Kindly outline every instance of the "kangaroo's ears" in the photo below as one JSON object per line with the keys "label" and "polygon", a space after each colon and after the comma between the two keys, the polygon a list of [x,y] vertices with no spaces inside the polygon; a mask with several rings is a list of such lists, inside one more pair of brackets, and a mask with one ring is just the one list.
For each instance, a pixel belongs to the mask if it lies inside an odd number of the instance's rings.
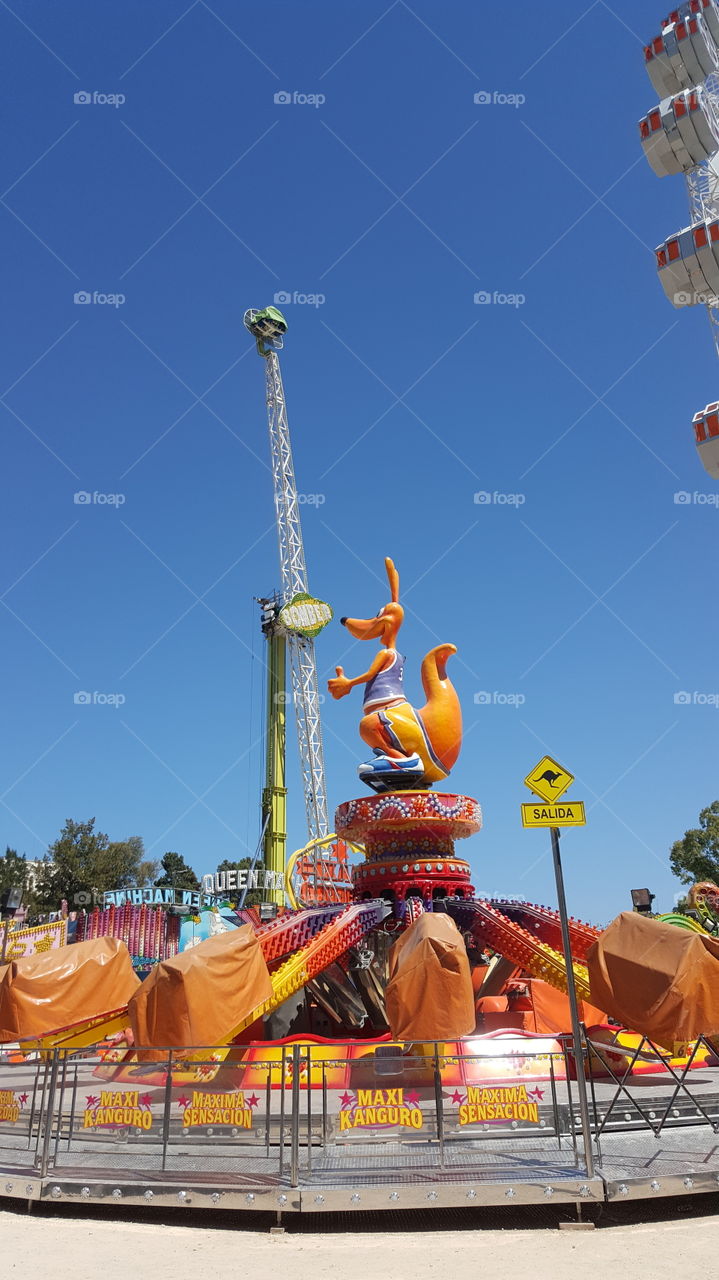
{"label": "kangaroo's ears", "polygon": [[392,602],[399,603],[399,574],[391,558],[385,558],[385,564],[391,595]]}

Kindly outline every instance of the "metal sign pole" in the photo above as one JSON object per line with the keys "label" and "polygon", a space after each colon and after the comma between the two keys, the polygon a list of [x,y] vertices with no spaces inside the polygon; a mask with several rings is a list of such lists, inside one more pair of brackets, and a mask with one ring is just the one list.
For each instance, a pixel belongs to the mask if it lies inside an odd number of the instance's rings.
{"label": "metal sign pole", "polygon": [[558,828],[550,827],[553,859],[562,936],[563,951],[567,976],[567,991],[569,999],[573,1041],[577,1078],[577,1088],[587,1174],[590,1178],[594,1176],[594,1159],[591,1134],[590,1119],[578,1006],[574,978],[566,901],[560,852],[560,832]]}

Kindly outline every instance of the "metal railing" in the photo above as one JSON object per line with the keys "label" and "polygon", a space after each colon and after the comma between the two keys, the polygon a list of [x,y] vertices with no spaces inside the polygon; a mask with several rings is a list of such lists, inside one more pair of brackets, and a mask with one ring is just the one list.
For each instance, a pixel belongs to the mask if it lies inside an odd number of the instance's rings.
{"label": "metal railing", "polygon": [[[0,1049],[0,1168],[40,1177],[186,1178],[211,1176],[214,1185],[298,1188],[420,1178],[511,1177],[520,1181],[590,1179],[585,1138],[601,1162],[603,1144],[613,1132],[645,1128],[659,1138],[667,1127],[689,1123],[719,1134],[719,1098],[713,1076],[701,1071],[702,1091],[691,1084],[691,1076],[703,1039],[679,1070],[664,1052],[643,1039],[618,1066],[618,1048],[594,1042],[582,1033],[590,1096],[590,1134],[583,1132],[571,1046],[554,1040],[541,1053],[496,1039],[467,1040],[453,1053],[443,1043],[305,1042],[223,1048],[136,1050],[131,1061],[115,1063],[96,1048],[39,1052],[13,1061]],[[657,1073],[638,1086],[632,1072],[650,1056]]]}

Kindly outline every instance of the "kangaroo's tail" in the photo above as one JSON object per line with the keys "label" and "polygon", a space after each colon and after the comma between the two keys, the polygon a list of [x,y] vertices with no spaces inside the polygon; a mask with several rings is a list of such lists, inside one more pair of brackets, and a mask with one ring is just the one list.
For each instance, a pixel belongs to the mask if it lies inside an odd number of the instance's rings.
{"label": "kangaroo's tail", "polygon": [[460,752],[462,737],[462,720],[460,704],[455,690],[446,673],[446,663],[448,658],[457,652],[453,644],[441,644],[426,654],[421,667],[421,678],[427,702],[418,712],[435,756],[448,773],[455,764]]}

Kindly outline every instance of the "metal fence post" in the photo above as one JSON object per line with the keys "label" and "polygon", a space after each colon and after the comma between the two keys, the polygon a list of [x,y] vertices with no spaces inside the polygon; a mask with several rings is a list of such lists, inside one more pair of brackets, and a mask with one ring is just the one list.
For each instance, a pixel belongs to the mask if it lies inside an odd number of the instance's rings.
{"label": "metal fence post", "polygon": [[300,1115],[300,1047],[297,1043],[292,1048],[292,1095],[291,1118],[291,1144],[290,1167],[290,1183],[293,1188],[297,1187],[299,1182],[299,1137]]}
{"label": "metal fence post", "polygon": [[44,1109],[44,1121],[43,1140],[40,1163],[39,1175],[42,1179],[47,1175],[49,1164],[49,1151],[52,1131],[53,1113],[59,1064],[59,1051],[56,1047],[53,1052],[47,1097]]}
{"label": "metal fence post", "polygon": [[37,1098],[41,1067],[45,1076],[47,1072],[47,1063],[42,1069],[42,1065],[39,1061],[36,1065],[36,1067],[28,1126],[28,1150],[30,1150],[32,1143],[32,1139],[37,1103]]}
{"label": "metal fence post", "polygon": [[572,1095],[569,1056],[566,1040],[562,1038],[562,1045],[564,1058],[565,1072],[565,1084],[567,1093],[568,1117],[569,1129],[573,1147],[574,1162],[576,1167],[578,1160],[578,1155],[575,1120],[573,1108],[574,1104]]}
{"label": "metal fence post", "polygon": [[561,1143],[560,1122],[557,1099],[556,1081],[555,1078],[553,1056],[550,1054],[550,1083],[552,1098],[553,1115],[555,1131],[558,1143],[558,1149],[561,1150]]}
{"label": "metal fence post", "polygon": [[311,1172],[312,1164],[312,1099],[311,1076],[311,1045],[307,1045],[307,1149],[307,1173]]}
{"label": "metal fence post", "polygon": [[271,1101],[272,1075],[272,1062],[265,1063],[267,1070],[265,1096],[265,1124],[266,1128],[265,1139],[266,1157],[269,1158],[270,1150]]}
{"label": "metal fence post", "polygon": [[284,1173],[284,1154],[286,1100],[285,1096],[286,1084],[286,1046],[283,1044],[280,1071],[281,1075],[280,1082],[280,1126],[279,1149],[279,1172],[281,1178]]}
{"label": "metal fence post", "polygon": [[66,1084],[67,1068],[67,1052],[62,1051],[62,1070],[60,1083],[58,1109],[54,1151],[52,1161],[53,1167],[57,1162],[61,1135],[62,1117]]}
{"label": "metal fence post", "polygon": [[322,1063],[322,1146],[326,1149],[328,1133],[328,1097],[325,1060],[323,1058]]}
{"label": "metal fence post", "polygon": [[162,1158],[161,1167],[163,1171],[166,1169],[167,1151],[168,1146],[171,1115],[172,1068],[173,1054],[173,1050],[168,1051],[167,1073],[164,1093],[163,1112],[162,1145]]}
{"label": "metal fence post", "polygon": [[70,1151],[76,1112],[77,1093],[78,1083],[78,1064],[76,1059],[73,1064],[74,1069],[74,1073],[70,1114],[68,1125],[67,1146],[67,1150]]}
{"label": "metal fence post", "polygon": [[435,1104],[437,1134],[439,1145],[440,1163],[440,1167],[444,1168],[444,1128],[443,1105],[441,1074],[439,1066],[439,1059],[437,1042],[435,1043],[434,1050],[434,1082]]}

